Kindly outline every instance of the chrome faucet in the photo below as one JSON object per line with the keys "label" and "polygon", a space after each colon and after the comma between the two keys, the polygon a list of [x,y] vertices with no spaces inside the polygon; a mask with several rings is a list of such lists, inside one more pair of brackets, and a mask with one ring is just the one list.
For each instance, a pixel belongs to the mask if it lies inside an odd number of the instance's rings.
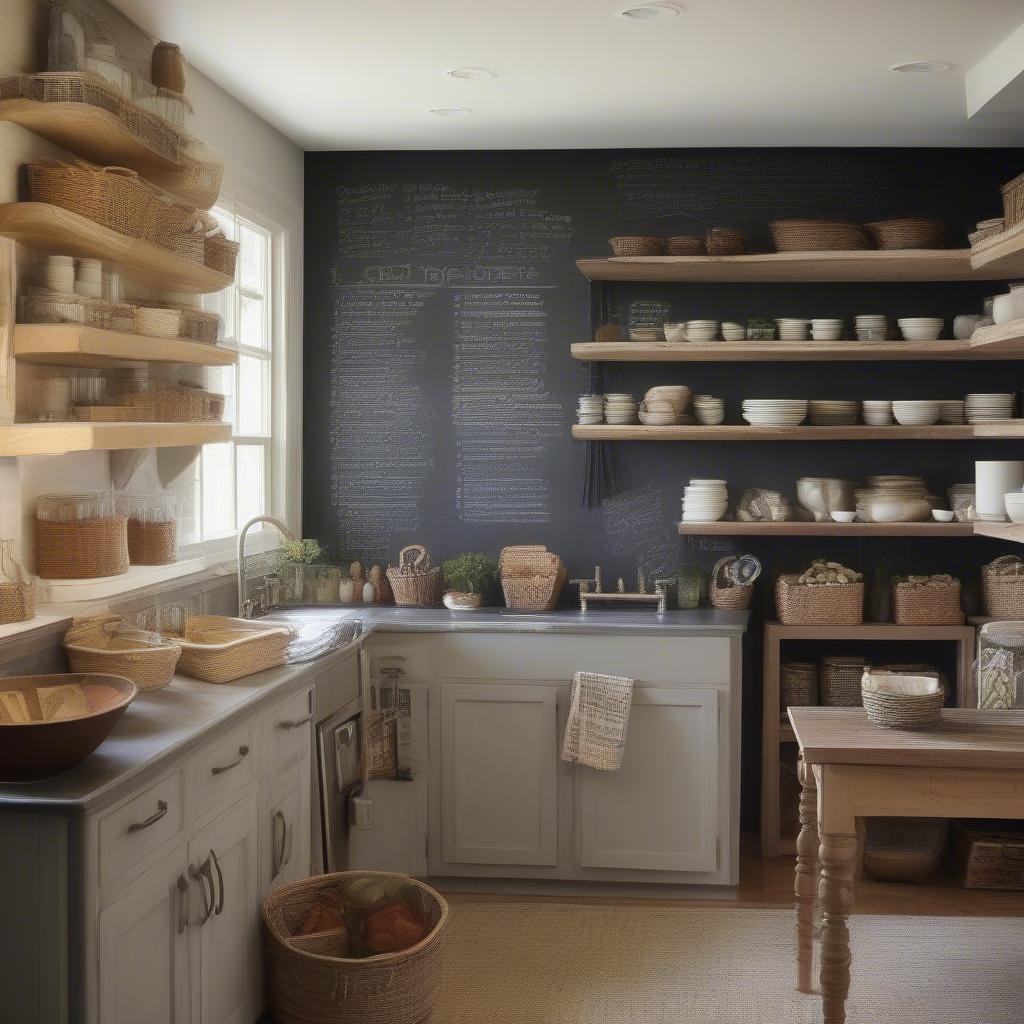
{"label": "chrome faucet", "polygon": [[254,602],[246,598],[245,563],[244,559],[246,535],[250,528],[260,522],[266,522],[276,527],[287,540],[292,541],[296,540],[295,536],[281,520],[269,515],[260,515],[249,520],[242,528],[239,534],[237,549],[237,570],[238,614],[243,618],[252,618],[254,613]]}

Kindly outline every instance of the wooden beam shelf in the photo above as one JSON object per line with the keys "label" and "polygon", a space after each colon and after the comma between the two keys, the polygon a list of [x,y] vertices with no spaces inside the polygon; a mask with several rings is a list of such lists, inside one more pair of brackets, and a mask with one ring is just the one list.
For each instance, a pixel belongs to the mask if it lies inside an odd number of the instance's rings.
{"label": "wooden beam shelf", "polygon": [[850,523],[793,521],[775,522],[742,522],[721,520],[716,522],[682,522],[678,524],[678,532],[682,535],[767,536],[825,536],[848,537],[969,537],[975,535],[974,524],[970,522],[940,523],[936,522]]}
{"label": "wooden beam shelf", "polygon": [[230,440],[231,426],[227,423],[117,423],[47,422],[43,423],[25,423],[0,426],[0,456],[11,457],[62,454],[77,451],[195,446]]}
{"label": "wooden beam shelf", "polygon": [[796,252],[727,256],[615,257],[577,260],[577,268],[589,279],[595,281],[677,282],[872,282],[951,281],[978,279],[997,279],[1005,275],[1003,268],[983,265],[972,266],[972,251],[968,249],[951,250],[867,250],[828,252]]}
{"label": "wooden beam shelf", "polygon": [[126,277],[146,285],[168,291],[187,293],[208,293],[220,291],[232,284],[232,278],[203,265],[186,260],[167,249],[145,240],[133,238],[111,230],[75,213],[50,204],[25,202],[0,204],[0,235],[7,235],[31,248],[82,257],[99,259],[118,265]]}
{"label": "wooden beam shelf", "polygon": [[76,324],[21,324],[14,328],[14,354],[16,359],[26,363],[94,368],[161,362],[214,366],[232,366],[237,360],[236,352],[218,345],[204,344],[184,339],[144,336],[94,328]]}
{"label": "wooden beam shelf", "polygon": [[923,427],[854,425],[850,426],[823,426],[803,425],[792,427],[760,427],[732,424],[712,426],[698,425],[663,426],[631,425],[572,425],[572,435],[576,440],[632,441],[713,442],[736,441],[791,441],[940,440],[1007,439],[1024,437],[1024,420],[1006,420],[986,423],[955,425],[936,425]]}
{"label": "wooden beam shelf", "polygon": [[1020,223],[1011,228],[983,240],[969,250],[971,266],[977,274],[995,278],[1010,278],[1024,275],[1024,223]]}
{"label": "wooden beam shelf", "polygon": [[988,537],[1015,543],[1024,543],[1024,523],[975,521],[973,525],[975,535]]}

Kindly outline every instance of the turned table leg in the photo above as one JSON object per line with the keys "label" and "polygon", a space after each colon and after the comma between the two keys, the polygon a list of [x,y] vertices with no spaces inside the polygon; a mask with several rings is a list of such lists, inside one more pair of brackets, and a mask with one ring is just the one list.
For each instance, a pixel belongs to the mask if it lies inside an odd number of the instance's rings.
{"label": "turned table leg", "polygon": [[797,839],[796,871],[795,877],[797,962],[797,990],[808,993],[813,991],[812,979],[813,947],[815,928],[816,899],[818,884],[818,852],[817,795],[813,769],[805,764],[801,755],[798,766],[799,779],[802,785],[799,809],[801,829]]}
{"label": "turned table leg", "polygon": [[822,997],[825,1024],[845,1024],[845,1003],[849,988],[851,955],[847,923],[853,901],[853,882],[857,848],[857,839],[855,834],[830,834],[824,831],[820,837],[821,874],[819,896],[822,912],[820,989]]}

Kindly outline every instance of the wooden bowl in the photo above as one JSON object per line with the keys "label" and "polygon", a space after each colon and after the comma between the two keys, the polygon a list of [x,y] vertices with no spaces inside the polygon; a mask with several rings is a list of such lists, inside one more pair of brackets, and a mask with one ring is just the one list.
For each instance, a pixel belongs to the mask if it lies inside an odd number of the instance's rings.
{"label": "wooden bowl", "polygon": [[[23,676],[0,679],[0,703],[6,701],[25,707],[29,721],[12,723],[10,711],[0,711],[0,782],[19,782],[38,781],[63,773],[78,765],[102,743],[138,692],[136,685],[126,678],[112,675],[70,674]],[[46,720],[43,708],[49,701],[58,701],[63,690],[67,697],[65,714]]]}

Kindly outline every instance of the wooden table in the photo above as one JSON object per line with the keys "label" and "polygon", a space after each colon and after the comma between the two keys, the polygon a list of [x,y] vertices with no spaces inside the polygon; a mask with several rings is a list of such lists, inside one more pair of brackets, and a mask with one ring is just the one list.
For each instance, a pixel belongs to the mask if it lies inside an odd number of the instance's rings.
{"label": "wooden table", "polygon": [[870,725],[862,708],[789,708],[789,715],[800,749],[800,827],[795,880],[798,990],[813,993],[811,974],[816,910],[822,908],[819,981],[825,1024],[843,1024],[850,981],[851,954],[847,922],[852,907],[857,851],[856,818],[866,816],[907,816],[993,818],[1024,818],[1024,712],[988,712],[946,709],[940,726],[920,732],[887,730]]}

